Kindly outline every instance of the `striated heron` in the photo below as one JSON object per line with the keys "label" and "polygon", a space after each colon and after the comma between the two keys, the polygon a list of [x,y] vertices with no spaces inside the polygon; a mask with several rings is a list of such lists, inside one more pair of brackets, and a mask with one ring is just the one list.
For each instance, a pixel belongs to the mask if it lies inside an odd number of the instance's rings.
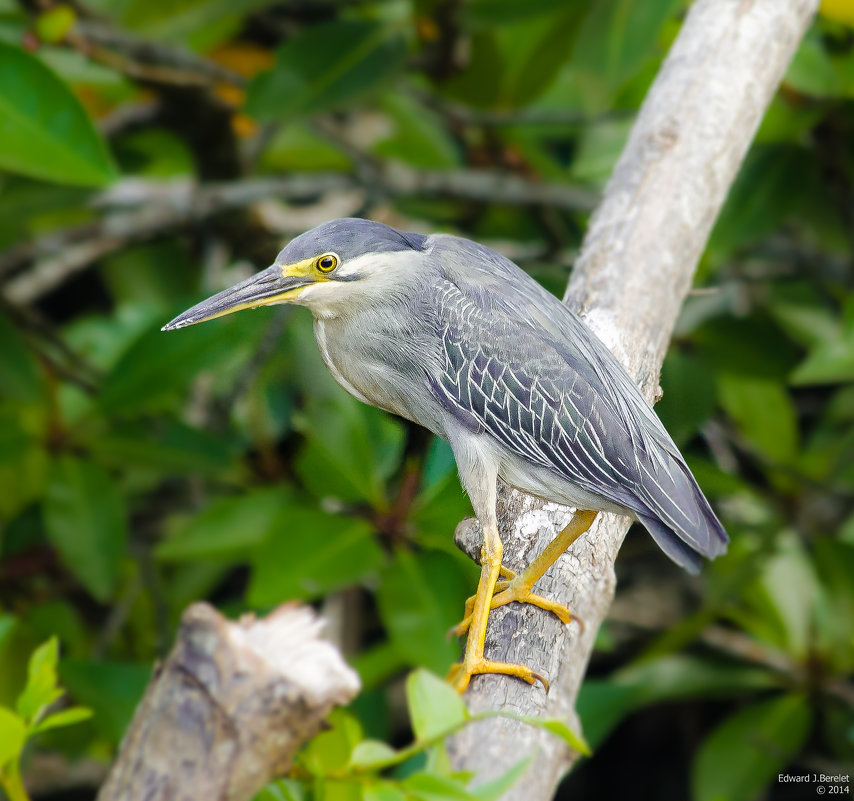
{"label": "striated heron", "polygon": [[[313,314],[315,337],[325,363],[337,382],[359,400],[421,424],[451,444],[461,479],[484,531],[479,585],[456,632],[469,632],[463,661],[451,669],[450,680],[462,692],[474,674],[493,672],[516,676],[532,683],[543,678],[525,666],[486,660],[483,649],[489,610],[513,601],[532,603],[570,622],[569,609],[532,592],[534,584],[560,555],[591,526],[597,511],[618,512],[640,521],[671,560],[696,573],[704,556],[712,558],[726,551],[727,536],[676,447],[653,410],[617,359],[574,313],[509,260],[478,243],[450,235],[404,233],[383,224],[360,219],[338,219],[302,234],[287,245],[269,268],[191,308],[162,329],[173,330],[245,309],[284,303],[307,306]],[[525,570],[518,574],[504,568],[496,515],[497,478],[521,491],[577,509],[571,522]]]}

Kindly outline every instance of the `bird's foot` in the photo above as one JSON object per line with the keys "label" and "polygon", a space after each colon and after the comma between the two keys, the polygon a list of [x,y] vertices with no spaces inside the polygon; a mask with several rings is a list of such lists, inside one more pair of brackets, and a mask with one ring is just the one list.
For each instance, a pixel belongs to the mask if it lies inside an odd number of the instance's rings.
{"label": "bird's foot", "polygon": [[519,664],[496,662],[481,658],[469,665],[465,662],[454,664],[447,675],[446,679],[460,694],[466,690],[473,675],[493,673],[518,677],[532,686],[539,680],[543,685],[547,693],[550,685],[545,677],[529,668]]}
{"label": "bird's foot", "polygon": [[[494,609],[512,602],[526,603],[531,604],[554,614],[565,624],[576,621],[583,631],[584,626],[583,621],[571,613],[569,609],[564,605],[548,599],[531,591],[532,582],[526,578],[525,573],[517,574],[502,566],[500,575],[505,579],[496,582],[494,594],[491,601],[490,609]],[[462,637],[468,630],[471,624],[474,601],[474,595],[466,601],[464,617],[461,622],[451,629],[450,636]]]}

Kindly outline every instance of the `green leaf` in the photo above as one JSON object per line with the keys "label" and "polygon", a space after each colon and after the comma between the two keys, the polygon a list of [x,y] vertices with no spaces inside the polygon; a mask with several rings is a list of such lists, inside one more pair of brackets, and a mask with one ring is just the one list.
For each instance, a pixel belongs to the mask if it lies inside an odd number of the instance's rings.
{"label": "green leaf", "polygon": [[423,666],[437,673],[445,671],[451,663],[458,659],[460,650],[458,645],[448,641],[447,633],[462,615],[467,589],[466,577],[455,557],[435,551],[423,551],[416,554],[399,549],[393,560],[383,570],[377,596],[380,614],[391,640],[402,656],[413,666]]}
{"label": "green leaf", "polygon": [[48,641],[43,643],[32,653],[27,670],[30,677],[32,677],[47,670],[52,676],[56,677],[56,667],[59,663],[59,640],[55,637],[51,637]]}
{"label": "green leaf", "polygon": [[310,794],[310,789],[303,781],[292,779],[282,779],[269,784],[259,793],[255,797],[252,801],[310,801],[315,797]]}
{"label": "green leaf", "polygon": [[532,716],[520,715],[508,711],[502,710],[500,715],[515,720],[543,729],[560,738],[571,748],[586,756],[590,756],[592,752],[584,738],[574,732],[562,721],[554,719],[545,719]]}
{"label": "green leaf", "polygon": [[19,406],[18,408],[0,408],[0,462],[17,470],[28,451],[32,448],[35,433],[28,424],[34,418],[30,415],[22,414]]}
{"label": "green leaf", "polygon": [[16,709],[19,715],[31,725],[36,722],[47,707],[63,695],[63,691],[57,687],[58,639],[54,636],[37,648],[29,658],[27,684],[16,702]]}
{"label": "green leaf", "polygon": [[378,781],[378,782],[365,785],[363,793],[363,801],[407,801],[407,796],[398,785],[389,781]]}
{"label": "green leaf", "polygon": [[783,382],[788,378],[790,372],[801,356],[801,350],[791,342],[775,321],[758,311],[748,319],[730,316],[724,318],[724,324],[705,324],[692,334],[692,339],[703,362],[709,365],[709,369],[716,373],[736,374],[752,379],[765,378]]}
{"label": "green leaf", "polygon": [[96,61],[80,51],[71,49],[63,44],[56,45],[43,45],[33,54],[55,74],[61,77],[66,84],[72,87],[85,87],[105,92],[128,93],[132,91],[130,81],[119,71]]}
{"label": "green leaf", "polygon": [[681,0],[602,0],[588,6],[589,11],[581,26],[573,53],[572,64],[591,110],[607,107],[619,87],[640,70],[644,63],[659,54],[656,44],[658,33],[666,21],[682,5]]}
{"label": "green leaf", "polygon": [[350,756],[348,768],[362,770],[380,766],[394,759],[397,755],[397,751],[383,741],[367,739],[357,743]]}
{"label": "green leaf", "polygon": [[850,97],[854,92],[854,75],[848,74],[834,62],[822,40],[821,32],[817,26],[809,30],[799,46],[784,78],[784,84],[803,94],[819,98]]}
{"label": "green leaf", "polygon": [[167,419],[153,426],[148,422],[131,421],[119,423],[109,431],[89,441],[89,449],[99,462],[120,468],[135,466],[152,469],[162,473],[182,475],[189,473],[216,476],[235,469],[237,461],[237,452],[230,442],[209,432],[191,427],[173,419]]}
{"label": "green leaf", "polygon": [[5,613],[0,613],[0,647],[2,647],[4,641],[16,627],[18,619],[13,615]]}
{"label": "green leaf", "polygon": [[[468,577],[468,587],[474,588],[479,574],[479,567],[466,557],[461,558],[461,552],[456,548],[451,534],[462,519],[473,516],[470,500],[461,487],[455,464],[451,455],[451,467],[442,478],[437,478],[428,484],[429,473],[425,472],[421,490],[410,508],[409,515],[409,522],[414,529],[416,542],[423,547],[444,551],[453,556],[459,567]],[[425,465],[425,471],[430,471],[430,457]]]}
{"label": "green leaf", "polygon": [[[98,263],[98,272],[122,314],[127,309],[137,309],[151,315],[145,321],[152,330],[161,327],[156,324],[172,312],[177,299],[190,296],[198,290],[197,283],[198,270],[193,258],[178,239],[157,239],[137,245],[131,244],[106,256]],[[173,151],[186,146],[176,136],[159,128],[121,137],[121,153],[124,159],[145,162],[145,177],[160,178],[169,177],[173,174],[184,176],[196,168],[189,153],[182,164],[176,164],[170,174],[171,165],[181,161],[181,156]]]}
{"label": "green leaf", "polygon": [[722,405],[734,420],[747,440],[764,455],[774,462],[789,463],[793,460],[798,448],[797,418],[793,403],[786,389],[779,383],[766,379],[723,373],[718,377],[719,395]]}
{"label": "green leaf", "polygon": [[425,772],[418,772],[405,779],[401,784],[408,796],[414,797],[420,801],[477,801],[478,797],[468,790],[464,783],[456,778]]}
{"label": "green leaf", "polygon": [[406,47],[402,38],[382,23],[369,20],[339,20],[306,28],[290,38],[278,51],[273,69],[258,76],[250,85],[247,96],[246,111],[259,120],[285,119],[297,114],[333,109],[371,93],[396,74],[406,55]]}
{"label": "green leaf", "polygon": [[[162,38],[181,41],[186,46],[186,36],[205,28],[214,28],[232,18],[238,22],[253,11],[271,4],[271,0],[170,0],[166,2],[155,2],[151,0],[127,0],[119,7],[122,25],[138,34],[143,33],[154,42]],[[109,4],[115,4],[117,0],[100,0]]]}
{"label": "green leaf", "polygon": [[753,693],[760,690],[779,686],[779,676],[763,668],[744,665],[727,660],[681,654],[673,654],[654,659],[644,659],[618,671],[611,680],[619,685],[636,689],[636,699],[639,704],[646,705],[669,700],[680,700],[688,698],[708,698]]}
{"label": "green leaf", "polygon": [[16,327],[0,312],[0,341],[3,345],[0,355],[0,397],[10,398],[14,400],[28,402],[38,402],[43,396],[42,379],[38,364],[30,349]]}
{"label": "green leaf", "polygon": [[24,441],[25,432],[6,429],[5,434],[9,438],[3,444],[12,450],[11,458],[0,459],[0,519],[11,520],[21,513],[31,504],[41,498],[46,481],[49,465],[48,457],[42,445],[34,442],[30,437],[28,443]]}
{"label": "green leaf", "polygon": [[418,669],[409,674],[406,681],[406,692],[409,714],[416,741],[426,741],[462,723],[468,719],[467,709],[460,695],[448,684],[425,669]]}
{"label": "green leaf", "polygon": [[375,154],[386,158],[399,159],[416,167],[439,169],[457,167],[461,161],[459,149],[446,130],[440,117],[413,99],[402,93],[388,92],[383,99],[383,108],[391,116],[396,130],[392,136],[379,142],[374,149]]}
{"label": "green leaf", "polygon": [[501,34],[507,68],[501,93],[501,106],[509,108],[517,108],[530,104],[549,88],[563,64],[567,61],[572,51],[574,40],[579,30],[579,20],[584,11],[583,4],[568,4],[567,9],[561,13],[515,25]]}
{"label": "green leaf", "polygon": [[533,757],[529,755],[515,764],[502,775],[495,779],[475,786],[471,791],[482,801],[497,801],[511,788],[518,782],[525,773],[531,762]]}
{"label": "green leaf", "polygon": [[854,572],[854,543],[837,541],[826,537],[815,540],[815,559],[820,578],[821,601],[818,611],[818,630],[820,646],[827,660],[834,666],[833,671],[841,675],[850,674],[854,668],[854,587],[850,579]]}
{"label": "green leaf", "polygon": [[774,302],[770,310],[775,319],[791,338],[809,348],[824,342],[839,339],[843,336],[841,324],[831,309],[816,299],[811,301],[804,299],[797,302],[783,300]]}
{"label": "green leaf", "polygon": [[359,402],[342,392],[330,398],[314,402],[305,412],[294,420],[294,426],[305,434],[308,444],[298,456],[297,469],[305,485],[318,497],[332,496],[350,500],[365,500],[379,510],[387,507],[386,481],[400,462],[403,445],[403,430],[399,422],[382,412]]}
{"label": "green leaf", "polygon": [[810,652],[813,638],[814,617],[819,596],[819,583],[813,566],[800,539],[791,532],[785,532],[778,540],[778,551],[764,562],[761,576],[743,591],[742,603],[730,610],[730,615],[759,640],[784,651],[796,661],[803,661]]}
{"label": "green leaf", "polygon": [[64,659],[60,666],[60,676],[63,683],[75,700],[90,708],[93,712],[93,724],[101,735],[117,746],[123,736],[151,677],[151,667],[143,665],[98,661],[70,660]]}
{"label": "green leaf", "polygon": [[528,0],[524,4],[517,0],[470,0],[461,9],[464,19],[468,25],[490,27],[498,25],[528,20],[535,16],[555,11],[565,6],[565,0]]}
{"label": "green leaf", "polygon": [[587,679],[582,686],[576,707],[582,722],[586,740],[595,747],[604,740],[623,718],[637,709],[652,704],[689,698],[704,698],[736,696],[779,686],[779,679],[773,672],[760,668],[748,667],[714,659],[675,654],[653,659],[646,659],[618,671],[607,679]]}
{"label": "green leaf", "polygon": [[824,343],[810,353],[791,375],[791,383],[797,386],[805,386],[827,384],[854,380],[854,349],[851,342],[842,340]]}
{"label": "green leaf", "polygon": [[32,731],[33,734],[40,733],[48,730],[71,725],[84,721],[92,717],[93,713],[91,709],[84,707],[77,706],[71,707],[49,715],[36,726]]}
{"label": "green leaf", "polygon": [[[242,345],[254,341],[253,319],[244,318],[236,322],[232,320],[218,321],[209,325],[195,326],[176,332],[162,332],[154,327],[146,329],[126,351],[104,378],[99,395],[99,403],[102,410],[111,413],[127,413],[161,408],[168,400],[181,394],[200,370],[215,365],[220,368],[223,361],[235,353],[235,332],[240,331],[238,343]],[[252,332],[248,337],[244,330]]]}
{"label": "green leaf", "polygon": [[82,106],[67,86],[49,69],[36,58],[25,51],[0,42],[0,168],[54,182],[90,186],[104,186],[116,178],[116,172],[105,145]]}
{"label": "green leaf", "polygon": [[51,467],[44,508],[45,527],[49,538],[68,568],[95,598],[101,601],[108,600],[117,582],[127,539],[125,504],[118,488],[109,475],[94,463],[67,456],[59,456]]}
{"label": "green leaf", "polygon": [[235,559],[248,555],[250,549],[275,534],[275,525],[278,515],[289,507],[291,502],[283,488],[276,487],[271,489],[257,490],[237,497],[217,499],[193,518],[182,530],[160,544],[155,551],[157,558],[173,561],[200,559]]}
{"label": "green leaf", "polygon": [[578,147],[573,157],[570,174],[572,178],[580,182],[600,188],[604,188],[624,147],[633,123],[633,119],[605,119],[585,126],[580,130]]}
{"label": "green leaf", "polygon": [[601,743],[620,722],[638,706],[638,691],[636,687],[609,680],[588,679],[583,683],[577,702],[577,710],[584,727],[585,736],[594,747]]}
{"label": "green leaf", "polygon": [[799,194],[803,192],[809,172],[804,167],[804,153],[801,148],[788,145],[762,145],[752,148],[727,196],[726,202],[716,222],[707,248],[717,263],[731,259],[732,251],[758,240],[775,230],[793,210]]}
{"label": "green leaf", "polygon": [[500,98],[500,92],[506,76],[506,62],[505,55],[499,46],[495,32],[491,30],[478,31],[471,37],[466,69],[441,84],[442,94],[466,103],[474,107],[487,109],[498,105]]}
{"label": "green leaf", "polygon": [[247,595],[250,605],[265,607],[296,598],[314,598],[336,589],[356,584],[379,572],[385,557],[375,539],[373,528],[364,521],[329,515],[317,510],[292,504],[273,521],[271,534],[253,555],[250,583]]}
{"label": "green leaf", "polygon": [[27,727],[23,719],[10,710],[0,706],[0,769],[20,755],[27,738]]}
{"label": "green leaf", "polygon": [[279,127],[271,137],[260,157],[259,168],[269,172],[306,171],[319,170],[346,171],[352,168],[352,162],[342,150],[313,129],[308,120],[295,120],[287,125]]}
{"label": "green leaf", "polygon": [[[854,303],[849,299],[844,310],[844,320],[841,324],[828,315],[826,311],[813,314],[810,320],[812,327],[808,333],[812,335],[814,341],[807,357],[792,373],[790,377],[792,383],[796,385],[822,384],[851,381],[854,377]],[[787,319],[791,321],[792,316],[790,312]],[[806,324],[802,316],[800,323]]]}
{"label": "green leaf", "polygon": [[360,724],[353,716],[339,709],[331,714],[328,722],[332,725],[329,730],[324,731],[312,739],[298,757],[300,763],[306,770],[319,777],[347,767],[354,749],[363,738],[363,732]]}
{"label": "green leaf", "polygon": [[655,408],[668,431],[677,443],[681,444],[697,433],[702,425],[713,416],[715,405],[715,380],[709,366],[696,357],[677,351],[671,351],[665,360],[661,376],[662,398]]}
{"label": "green leaf", "polygon": [[728,718],[712,732],[703,744],[694,763],[692,773],[692,794],[694,801],[750,801],[762,795],[763,789],[771,783],[803,746],[810,729],[811,711],[806,699],[799,695],[788,695],[747,707]]}
{"label": "green leaf", "polygon": [[57,637],[51,637],[34,651],[30,658],[28,666],[28,675],[32,677],[45,671],[47,671],[55,677],[56,668],[58,664],[59,650],[59,645]]}

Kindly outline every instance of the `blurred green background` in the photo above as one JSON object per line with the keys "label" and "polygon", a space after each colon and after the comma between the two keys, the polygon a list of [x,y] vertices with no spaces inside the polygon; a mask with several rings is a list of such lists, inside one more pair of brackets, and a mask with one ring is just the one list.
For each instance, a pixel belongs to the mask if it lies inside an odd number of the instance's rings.
{"label": "blurred green background", "polygon": [[[204,597],[232,616],[298,597],[317,605],[330,621],[329,632],[361,674],[365,690],[338,723],[398,745],[411,735],[401,703],[402,678],[418,665],[443,674],[460,649],[445,636],[476,583],[477,569],[453,546],[453,527],[469,512],[448,447],[415,428],[356,402],[336,386],[321,363],[305,310],[266,309],[165,336],[159,326],[196,301],[269,264],[289,237],[334,216],[370,216],[407,230],[458,232],[500,249],[560,295],[588,219],[688,4],[682,0],[314,0],[84,0],[72,3],[0,0],[0,706],[14,708],[33,648],[55,634],[60,642],[59,680],[75,702],[94,710],[90,720],[35,736],[24,754],[23,775],[34,798],[92,799],[157,659],[166,653],[185,605]],[[809,31],[757,135],[703,257],[664,366],[659,411],[733,538],[729,553],[694,579],[675,568],[638,529],[629,536],[617,564],[619,587],[612,615],[601,632],[578,707],[595,753],[570,775],[557,795],[738,801],[812,798],[813,788],[778,782],[778,774],[854,773],[854,18],[851,2],[835,0]],[[512,176],[518,191],[496,192],[494,176]],[[341,789],[314,789],[314,798],[343,798]]]}

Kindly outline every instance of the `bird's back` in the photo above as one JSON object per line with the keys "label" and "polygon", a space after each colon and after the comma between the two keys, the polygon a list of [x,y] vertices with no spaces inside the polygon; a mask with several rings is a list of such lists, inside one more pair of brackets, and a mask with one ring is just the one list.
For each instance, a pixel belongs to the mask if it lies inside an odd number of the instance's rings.
{"label": "bird's back", "polygon": [[604,344],[562,303],[500,254],[468,240],[441,235],[429,237],[426,245],[441,268],[443,280],[431,283],[433,295],[423,298],[419,312],[431,321],[443,343],[442,366],[430,380],[437,400],[469,430],[485,433],[530,465],[554,476],[552,500],[563,500],[557,490],[561,479],[605,501],[600,508],[621,507],[635,514],[673,561],[692,571],[699,569],[700,556],[714,557],[726,550],[727,536],[669,435],[635,384]]}

